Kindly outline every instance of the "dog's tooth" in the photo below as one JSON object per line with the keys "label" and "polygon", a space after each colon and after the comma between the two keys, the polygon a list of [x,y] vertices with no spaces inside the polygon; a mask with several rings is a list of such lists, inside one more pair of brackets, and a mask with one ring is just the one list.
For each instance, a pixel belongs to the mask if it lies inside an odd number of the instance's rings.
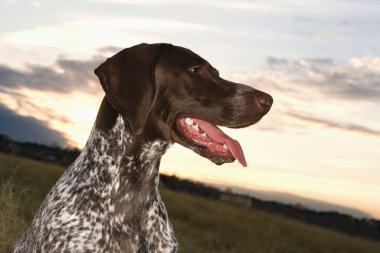
{"label": "dog's tooth", "polygon": [[206,133],[202,133],[201,135],[206,138],[207,138],[207,134]]}
{"label": "dog's tooth", "polygon": [[198,131],[199,131],[199,129],[198,124],[196,124],[192,126],[192,128]]}
{"label": "dog's tooth", "polygon": [[192,126],[193,124],[193,120],[190,118],[188,116],[185,120],[186,125]]}
{"label": "dog's tooth", "polygon": [[226,151],[228,148],[226,144],[224,144],[223,147]]}

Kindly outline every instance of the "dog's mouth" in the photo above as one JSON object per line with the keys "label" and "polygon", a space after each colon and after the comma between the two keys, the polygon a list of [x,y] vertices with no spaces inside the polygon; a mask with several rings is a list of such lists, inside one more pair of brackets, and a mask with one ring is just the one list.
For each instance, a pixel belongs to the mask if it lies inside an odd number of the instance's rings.
{"label": "dog's mouth", "polygon": [[177,120],[177,128],[180,133],[187,141],[203,150],[204,155],[210,157],[210,155],[217,158],[215,163],[231,162],[237,159],[245,168],[247,165],[244,154],[239,142],[231,138],[215,125],[211,123],[201,119],[192,117],[184,116],[180,116]]}

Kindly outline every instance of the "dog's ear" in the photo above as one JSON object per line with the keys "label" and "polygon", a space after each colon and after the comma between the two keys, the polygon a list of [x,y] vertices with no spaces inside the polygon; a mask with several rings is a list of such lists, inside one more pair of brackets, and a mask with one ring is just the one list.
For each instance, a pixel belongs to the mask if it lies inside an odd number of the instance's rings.
{"label": "dog's ear", "polygon": [[128,121],[134,134],[138,135],[142,133],[145,124],[153,105],[156,91],[156,87],[154,73],[157,60],[165,44],[140,44],[129,48],[125,49],[108,59],[94,71],[98,77],[109,101],[113,108],[124,116]]}

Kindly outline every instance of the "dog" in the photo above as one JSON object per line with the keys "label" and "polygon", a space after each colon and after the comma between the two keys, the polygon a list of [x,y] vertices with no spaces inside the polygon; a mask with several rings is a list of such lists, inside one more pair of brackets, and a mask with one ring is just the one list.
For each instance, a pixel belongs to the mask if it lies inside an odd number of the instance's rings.
{"label": "dog", "polygon": [[259,121],[271,108],[273,100],[270,95],[243,84],[235,83],[222,79],[217,70],[201,57],[189,50],[181,47],[163,43],[161,44],[141,44],[125,49],[108,59],[95,70],[105,94],[89,138],[82,152],[72,165],[67,169],[48,194],[35,216],[31,225],[14,246],[14,253],[47,252],[51,253],[60,252],[177,252],[178,244],[166,210],[158,190],[160,158],[173,143],[177,143],[190,149],[218,165],[237,160],[246,167],[246,161],[239,143],[224,133],[216,125],[232,128],[246,127]]}

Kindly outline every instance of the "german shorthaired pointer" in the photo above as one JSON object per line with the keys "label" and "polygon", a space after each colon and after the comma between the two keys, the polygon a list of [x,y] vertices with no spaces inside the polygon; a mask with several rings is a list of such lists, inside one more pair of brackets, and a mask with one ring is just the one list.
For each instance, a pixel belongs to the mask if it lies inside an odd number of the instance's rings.
{"label": "german shorthaired pointer", "polygon": [[220,78],[217,70],[199,56],[187,49],[167,44],[141,44],[123,50],[112,57],[98,67],[95,71],[106,94],[101,104],[97,118],[87,143],[78,159],[68,168],[49,193],[37,213],[30,227],[15,245],[14,252],[77,252],[177,252],[177,242],[164,205],[157,188],[159,177],[159,166],[161,157],[174,142],[181,144],[219,165],[237,159],[242,165],[247,166],[240,144],[222,132],[216,125],[235,128],[246,127],[259,121],[269,110],[272,104],[272,98],[267,94],[242,84],[233,83]]}

